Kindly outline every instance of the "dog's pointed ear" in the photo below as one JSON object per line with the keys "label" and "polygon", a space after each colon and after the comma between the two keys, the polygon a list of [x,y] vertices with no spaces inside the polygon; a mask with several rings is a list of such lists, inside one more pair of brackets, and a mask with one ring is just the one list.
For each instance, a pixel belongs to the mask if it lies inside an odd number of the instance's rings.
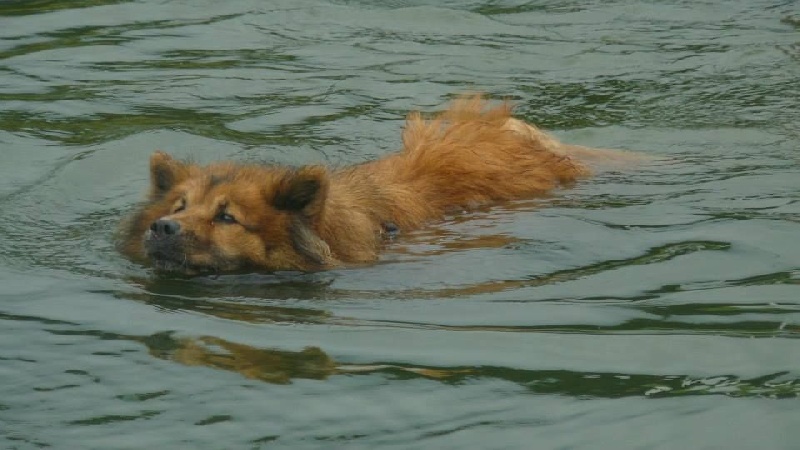
{"label": "dog's pointed ear", "polygon": [[327,170],[322,166],[305,166],[287,173],[278,182],[272,200],[272,206],[279,210],[293,212],[298,212],[309,218],[319,215],[322,211],[328,194],[329,178]]}
{"label": "dog's pointed ear", "polygon": [[151,198],[157,198],[162,196],[177,184],[185,180],[189,176],[189,172],[187,164],[176,160],[166,153],[162,151],[156,151],[151,155],[150,162],[151,188]]}

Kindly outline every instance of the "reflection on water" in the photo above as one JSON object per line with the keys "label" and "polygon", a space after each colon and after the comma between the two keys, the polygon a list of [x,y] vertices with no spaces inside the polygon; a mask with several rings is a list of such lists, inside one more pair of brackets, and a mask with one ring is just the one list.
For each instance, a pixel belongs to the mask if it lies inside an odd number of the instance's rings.
{"label": "reflection on water", "polygon": [[295,378],[324,379],[334,373],[336,368],[333,361],[318,348],[310,347],[298,352],[290,352],[275,350],[263,350],[213,337],[207,336],[196,338],[175,338],[166,333],[144,338],[142,342],[148,347],[150,354],[158,358],[169,360],[190,366],[203,366],[235,372],[245,377],[272,383],[284,384]]}
{"label": "reflection on water", "polygon": [[[314,0],[161,2],[146,0],[0,2],[0,385],[0,447],[15,448],[526,448],[618,449],[623,448],[796,448],[800,423],[793,401],[799,396],[800,263],[798,160],[800,102],[798,14],[792,2],[764,0],[733,2],[434,2],[426,0],[379,2]],[[147,158],[156,148],[203,163],[221,159],[286,164],[355,164],[399,148],[403,116],[411,109],[433,111],[464,90],[516,101],[518,115],[578,144],[635,150],[648,157],[631,165],[602,167],[596,176],[551,196],[449,216],[444,222],[391,240],[378,264],[317,273],[241,274],[187,278],[160,276],[121,257],[114,249],[114,229],[147,189]]]}
{"label": "reflection on water", "polygon": [[469,379],[484,378],[496,378],[521,384],[534,393],[567,395],[581,398],[602,397],[615,398],[629,396],[661,397],[704,394],[718,394],[732,396],[764,396],[776,398],[791,398],[800,394],[800,382],[785,371],[749,379],[726,375],[698,378],[689,376],[633,375],[617,373],[578,373],[563,371],[536,371],[516,370],[500,367],[415,367],[389,364],[369,365],[338,365],[319,348],[310,347],[298,352],[261,349],[208,336],[197,338],[175,338],[165,333],[141,339],[153,356],[191,366],[203,366],[235,372],[245,377],[271,383],[284,384],[296,379],[325,379],[334,374],[358,374],[381,373],[402,379],[419,376],[452,384],[462,383]]}
{"label": "reflection on water", "polygon": [[[481,366],[473,367],[460,366],[454,367],[420,366],[399,363],[361,364],[338,363],[318,347],[308,347],[299,351],[291,351],[256,347],[210,336],[190,337],[179,337],[169,332],[158,333],[150,336],[127,336],[84,332],[50,331],[58,334],[87,334],[103,339],[123,339],[143,344],[153,357],[190,366],[205,367],[233,372],[246,378],[273,384],[286,384],[299,379],[323,380],[335,375],[346,376],[381,374],[392,379],[407,380],[419,377],[454,385],[478,379],[498,379],[518,384],[535,393],[566,395],[580,398],[663,397],[710,394],[738,397],[745,396],[784,398],[796,397],[800,392],[800,384],[787,370],[751,378],[723,374],[704,377],[674,374],[663,375],[587,372],[575,372],[560,370],[523,370],[506,367]],[[33,318],[4,316],[2,320],[37,320]]]}

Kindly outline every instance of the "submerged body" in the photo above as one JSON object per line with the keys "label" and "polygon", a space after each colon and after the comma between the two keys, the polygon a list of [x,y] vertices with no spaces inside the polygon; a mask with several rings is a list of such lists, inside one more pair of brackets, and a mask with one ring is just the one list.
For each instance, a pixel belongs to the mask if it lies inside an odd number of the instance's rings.
{"label": "submerged body", "polygon": [[413,112],[407,119],[401,151],[375,161],[339,169],[311,166],[292,168],[224,162],[202,166],[181,162],[160,151],[153,154],[150,161],[151,188],[147,202],[123,225],[121,250],[133,259],[150,260],[157,269],[188,273],[246,270],[320,270],[347,264],[375,262],[388,232],[412,230],[441,217],[449,211],[539,195],[589,174],[579,159],[601,155],[606,151],[566,145],[528,124],[511,117],[511,108],[507,103],[489,110],[484,100],[477,96],[458,99],[448,110],[428,120]]}

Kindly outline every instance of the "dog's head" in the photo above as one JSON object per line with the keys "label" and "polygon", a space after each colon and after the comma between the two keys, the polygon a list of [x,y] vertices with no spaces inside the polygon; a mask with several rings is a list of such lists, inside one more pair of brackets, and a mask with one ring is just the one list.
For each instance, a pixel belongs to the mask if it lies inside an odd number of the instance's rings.
{"label": "dog's head", "polygon": [[333,265],[329,247],[316,232],[324,212],[329,183],[327,170],[320,166],[310,166],[294,169],[267,166],[220,163],[204,166],[179,161],[162,152],[155,152],[150,159],[151,186],[148,200],[138,213],[133,216],[125,230],[123,250],[130,255],[145,257],[159,270],[193,274],[205,272],[229,272],[256,267],[263,270],[314,270]]}

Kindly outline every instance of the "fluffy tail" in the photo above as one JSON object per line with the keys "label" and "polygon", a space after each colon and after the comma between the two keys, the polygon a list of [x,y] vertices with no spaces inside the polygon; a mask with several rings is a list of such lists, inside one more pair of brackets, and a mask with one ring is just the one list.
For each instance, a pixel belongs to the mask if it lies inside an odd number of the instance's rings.
{"label": "fluffy tail", "polygon": [[521,132],[515,124],[527,125],[511,117],[512,108],[508,102],[492,108],[480,95],[458,98],[449,109],[426,121],[419,113],[411,113],[407,119],[403,137],[404,149],[392,164],[394,181],[407,186],[416,193],[435,210],[444,211],[450,208],[471,207],[492,202],[529,197],[543,194],[562,184],[570,183],[590,172],[583,165],[565,152],[557,151],[553,139],[543,133]]}

